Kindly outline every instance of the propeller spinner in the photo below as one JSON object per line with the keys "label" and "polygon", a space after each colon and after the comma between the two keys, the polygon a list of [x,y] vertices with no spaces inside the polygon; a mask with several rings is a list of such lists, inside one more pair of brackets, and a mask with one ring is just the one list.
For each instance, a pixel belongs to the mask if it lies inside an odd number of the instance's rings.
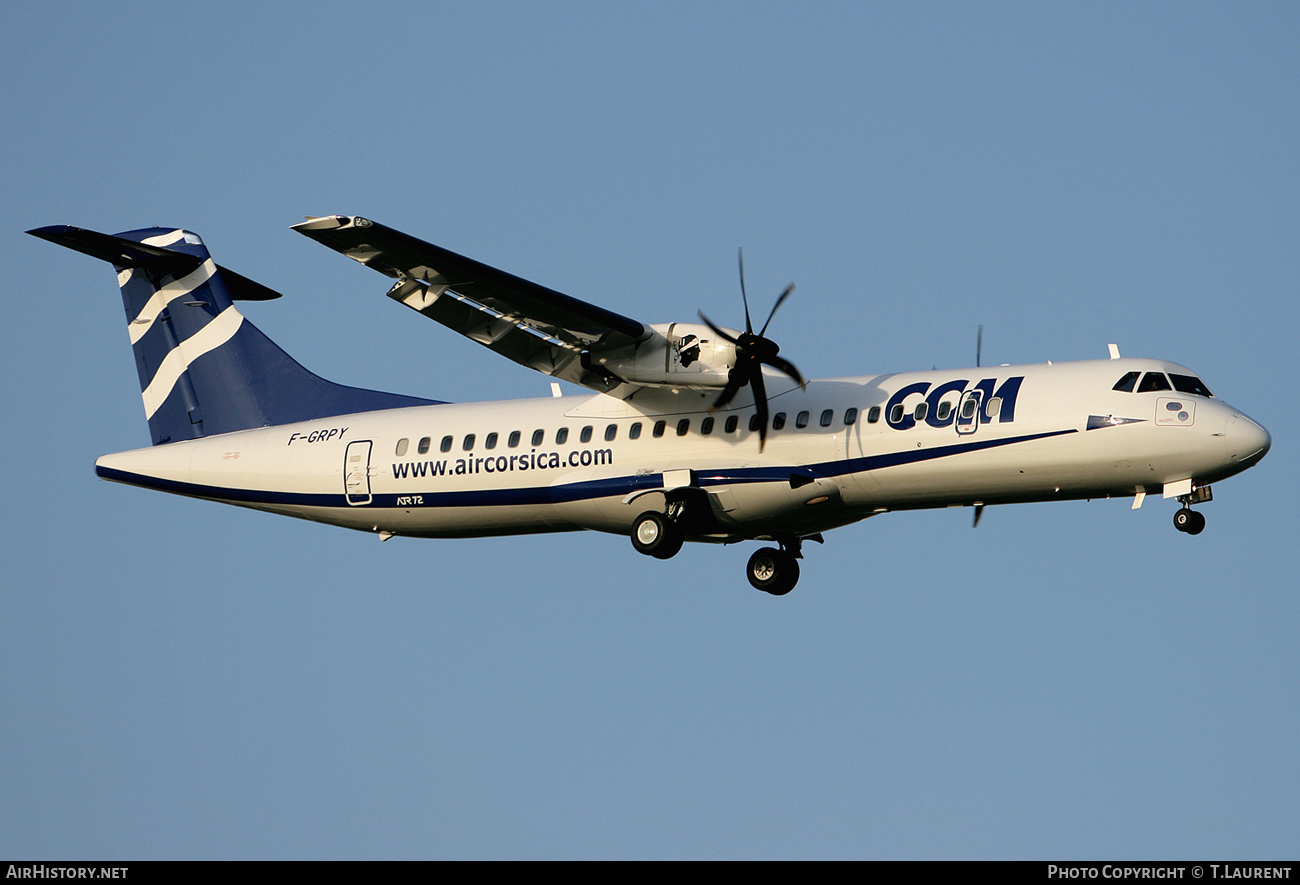
{"label": "propeller spinner", "polygon": [[764,335],[778,309],[795,288],[793,284],[787,286],[777,299],[766,321],[758,333],[754,333],[746,296],[743,267],[743,248],[738,253],[740,283],[745,314],[745,331],[736,338],[716,325],[700,310],[700,318],[713,332],[735,345],[736,361],[730,371],[726,385],[710,409],[714,411],[725,406],[743,386],[750,385],[753,394],[757,413],[761,452],[765,445],[768,423],[769,411],[762,369],[763,365],[771,366],[786,375],[806,390],[806,382],[793,364],[778,355],[780,346]]}

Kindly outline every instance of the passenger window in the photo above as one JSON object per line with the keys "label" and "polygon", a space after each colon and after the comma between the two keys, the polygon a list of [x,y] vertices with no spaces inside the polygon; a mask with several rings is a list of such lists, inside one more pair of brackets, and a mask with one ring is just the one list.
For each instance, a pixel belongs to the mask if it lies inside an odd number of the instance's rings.
{"label": "passenger window", "polygon": [[656,422],[653,427],[653,435],[655,438],[659,438],[663,436],[666,428],[666,421],[661,420]]}
{"label": "passenger window", "polygon": [[821,415],[819,421],[821,427],[828,427],[832,424],[833,418],[833,410],[829,409],[825,409]]}
{"label": "passenger window", "polygon": [[544,429],[536,429],[532,435],[531,440],[531,445],[535,447],[543,444],[544,440]]}
{"label": "passenger window", "polygon": [[[867,418],[868,423],[878,423],[881,413],[881,406],[874,406],[869,408]],[[901,419],[901,410],[899,416]]]}
{"label": "passenger window", "polygon": [[470,433],[465,436],[463,442],[463,451],[472,451],[475,443],[475,434]]}
{"label": "passenger window", "polygon": [[418,443],[417,450],[419,454],[425,454],[430,450],[431,440],[428,436],[420,439]]}
{"label": "passenger window", "polygon": [[496,447],[498,440],[498,433],[494,432],[490,432],[485,439],[485,448],[489,450],[493,449]]}
{"label": "passenger window", "polygon": [[611,424],[606,427],[604,438],[607,441],[613,441],[616,437],[617,429],[617,425]]}
{"label": "passenger window", "polygon": [[947,419],[951,415],[952,409],[952,404],[948,401],[940,401],[936,408],[936,420],[943,421]]}
{"label": "passenger window", "polygon": [[890,424],[896,424],[901,422],[904,414],[904,407],[902,403],[896,403],[891,409],[889,420]]}
{"label": "passenger window", "polygon": [[711,416],[710,416],[703,419],[700,430],[702,435],[710,435],[714,429],[715,419]]}
{"label": "passenger window", "polygon": [[961,409],[961,420],[968,421],[974,417],[976,408],[978,403],[977,399],[973,397],[968,397],[963,401]]}
{"label": "passenger window", "polygon": [[851,426],[855,424],[858,416],[858,412],[857,408],[850,408],[845,411],[844,422],[846,426]]}
{"label": "passenger window", "polygon": [[445,453],[450,451],[453,445],[453,438],[451,435],[447,435],[440,441],[440,451]]}
{"label": "passenger window", "polygon": [[1170,373],[1170,377],[1176,390],[1180,392],[1207,397],[1212,397],[1212,394],[1199,378],[1192,376],[1176,374]]}
{"label": "passenger window", "polygon": [[800,411],[796,417],[796,427],[801,429],[807,427],[809,422],[810,414],[808,411]]}
{"label": "passenger window", "polygon": [[629,439],[634,440],[639,439],[641,434],[642,426],[641,422],[634,422],[629,429],[628,435]]}
{"label": "passenger window", "polygon": [[514,448],[518,446],[521,438],[521,432],[517,430],[510,433],[507,444],[509,448]]}
{"label": "passenger window", "polygon": [[580,441],[583,443],[587,443],[591,441],[593,430],[592,426],[588,425],[583,427],[580,433]]}
{"label": "passenger window", "polygon": [[398,456],[404,456],[408,450],[409,440],[406,438],[402,438],[397,442],[395,454]]}
{"label": "passenger window", "polygon": [[781,430],[785,427],[786,421],[786,413],[782,412],[779,412],[773,417],[771,427],[775,431]]}
{"label": "passenger window", "polygon": [[1141,372],[1134,371],[1126,373],[1114,386],[1113,390],[1121,392],[1133,392],[1137,380]]}
{"label": "passenger window", "polygon": [[749,429],[752,432],[756,432],[759,428],[761,423],[757,412],[750,416]]}
{"label": "passenger window", "polygon": [[1138,392],[1152,392],[1172,389],[1171,386],[1163,373],[1155,372],[1148,372],[1142,379],[1139,385]]}
{"label": "passenger window", "polygon": [[676,430],[677,437],[684,436],[688,433],[690,425],[690,419],[682,419],[677,423]]}
{"label": "passenger window", "polygon": [[569,431],[567,427],[562,427],[557,430],[556,437],[556,443],[557,445],[566,443],[568,438]]}
{"label": "passenger window", "polygon": [[738,426],[738,416],[733,414],[727,417],[724,426],[724,431],[727,433],[731,433],[735,432]]}
{"label": "passenger window", "polygon": [[1002,401],[1001,397],[994,397],[988,400],[985,412],[989,419],[996,418],[999,414]]}
{"label": "passenger window", "polygon": [[914,419],[919,422],[925,420],[926,416],[928,413],[928,402],[921,402],[916,407],[914,411]]}

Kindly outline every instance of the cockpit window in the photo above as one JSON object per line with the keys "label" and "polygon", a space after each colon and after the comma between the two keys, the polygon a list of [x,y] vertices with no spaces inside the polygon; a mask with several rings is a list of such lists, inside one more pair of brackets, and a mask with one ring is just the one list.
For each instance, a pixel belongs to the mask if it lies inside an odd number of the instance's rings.
{"label": "cockpit window", "polygon": [[1123,392],[1133,392],[1137,380],[1141,372],[1134,371],[1126,373],[1114,386],[1112,390]]}
{"label": "cockpit window", "polygon": [[1149,392],[1167,390],[1172,389],[1168,380],[1163,373],[1155,372],[1148,372],[1142,379],[1138,388],[1138,392]]}
{"label": "cockpit window", "polygon": [[1176,374],[1170,373],[1170,377],[1176,390],[1183,393],[1208,397],[1214,396],[1203,383],[1200,379],[1194,376]]}

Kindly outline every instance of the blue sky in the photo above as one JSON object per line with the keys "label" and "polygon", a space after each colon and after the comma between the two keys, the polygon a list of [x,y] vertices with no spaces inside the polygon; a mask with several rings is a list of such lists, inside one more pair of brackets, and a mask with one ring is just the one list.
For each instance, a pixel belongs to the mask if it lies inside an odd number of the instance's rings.
{"label": "blue sky", "polygon": [[[3,200],[11,221],[0,240],[9,318],[2,347],[9,461],[0,639],[0,856],[65,858],[1294,857],[1300,847],[1295,556],[1296,419],[1283,396],[1296,376],[1300,9],[1293,4],[610,4],[88,4],[51,2],[10,9],[0,45]],[[385,280],[288,230],[303,214],[360,214],[644,321],[740,320],[734,249],[745,246],[748,290],[756,306],[798,284],[770,331],[806,376],[970,366],[980,323],[986,363],[1102,358],[1112,341],[1127,355],[1176,359],[1273,432],[1274,449],[1259,467],[1217,486],[1201,537],[1174,532],[1170,502],[1106,501],[990,508],[974,532],[968,510],[889,515],[840,530],[808,552],[799,589],[781,600],[752,591],[742,574],[750,546],[689,548],[668,563],[637,556],[626,538],[591,534],[466,541],[391,540],[99,482],[94,457],[149,443],[116,287],[107,266],[23,235],[25,229],[62,222],[109,232],[160,224],[198,231],[219,261],[286,294],[244,313],[312,370],[339,382],[457,401],[547,395],[547,382],[384,299]]]}

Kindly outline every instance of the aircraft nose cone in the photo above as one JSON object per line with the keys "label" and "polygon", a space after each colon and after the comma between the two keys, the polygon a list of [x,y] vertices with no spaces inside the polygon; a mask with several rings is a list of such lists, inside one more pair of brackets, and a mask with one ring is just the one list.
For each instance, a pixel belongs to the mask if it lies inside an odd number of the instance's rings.
{"label": "aircraft nose cone", "polygon": [[1229,458],[1249,466],[1261,460],[1271,447],[1271,436],[1267,430],[1257,423],[1243,415],[1238,414],[1229,418],[1225,432],[1225,438]]}

